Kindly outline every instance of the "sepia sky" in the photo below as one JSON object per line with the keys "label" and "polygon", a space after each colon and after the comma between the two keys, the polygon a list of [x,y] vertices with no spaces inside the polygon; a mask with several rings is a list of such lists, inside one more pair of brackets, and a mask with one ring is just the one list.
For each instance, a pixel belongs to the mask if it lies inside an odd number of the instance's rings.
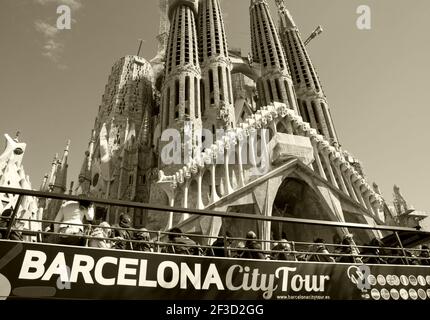
{"label": "sepia sky", "polygon": [[[430,87],[430,43],[428,35],[428,20],[430,13],[430,0],[287,0],[287,4],[305,39],[319,23],[325,31],[307,47],[318,72],[327,97],[342,146],[363,162],[368,180],[379,184],[387,201],[392,202],[392,187],[396,182],[409,203],[419,210],[430,210],[430,132],[428,123],[430,119],[430,100],[426,98]],[[108,76],[114,61],[125,55],[137,53],[138,38],[145,39],[141,53],[148,60],[155,56],[159,14],[157,0],[0,0],[0,134],[21,131],[21,140],[27,143],[24,165],[34,188],[38,188],[45,173],[49,170],[54,153],[61,153],[67,140],[72,140],[68,181],[76,181]],[[230,47],[241,47],[245,56],[250,51],[249,0],[221,0]],[[72,9],[72,30],[58,30],[54,28],[57,17],[56,9],[59,4],[68,4]],[[361,31],[356,26],[358,5],[369,5],[372,11],[372,30]],[[270,0],[273,17],[277,18],[274,2]]]}

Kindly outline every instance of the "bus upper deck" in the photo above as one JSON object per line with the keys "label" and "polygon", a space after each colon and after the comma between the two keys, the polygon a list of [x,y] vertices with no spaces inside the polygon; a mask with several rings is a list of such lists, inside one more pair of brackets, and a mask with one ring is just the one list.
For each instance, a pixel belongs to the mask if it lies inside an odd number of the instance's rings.
{"label": "bus upper deck", "polygon": [[[24,190],[0,189],[0,191],[18,195],[17,203],[9,216],[3,216],[0,229],[3,238],[0,242],[0,296],[10,299],[17,298],[86,299],[247,299],[368,299],[379,300],[418,299],[425,300],[430,299],[430,275],[428,251],[425,247],[418,249],[416,245],[428,242],[429,233],[412,229],[386,226],[373,226],[326,221],[271,217],[190,209],[153,207],[147,204],[95,199],[86,199],[96,204],[121,207],[140,207],[166,213],[175,212],[245,219],[256,219],[320,225],[327,227],[375,229],[391,232],[384,238],[367,244],[358,244],[353,242],[327,243],[318,239],[311,243],[292,239],[272,240],[258,240],[251,230],[244,230],[243,236],[231,236],[226,231],[218,235],[183,233],[178,228],[167,231],[126,228],[91,222],[78,226],[83,232],[75,235],[43,230],[16,228],[17,225],[45,224],[53,226],[62,222],[17,218],[19,204],[24,196],[42,197],[73,201],[83,200],[79,197]],[[60,240],[65,237],[78,239],[77,245],[68,245]],[[130,237],[121,236],[128,233]]]}

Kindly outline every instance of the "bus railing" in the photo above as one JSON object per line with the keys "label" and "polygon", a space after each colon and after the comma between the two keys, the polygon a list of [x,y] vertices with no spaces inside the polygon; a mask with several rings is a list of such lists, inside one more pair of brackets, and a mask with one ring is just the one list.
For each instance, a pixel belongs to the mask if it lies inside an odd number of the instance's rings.
{"label": "bus railing", "polygon": [[[420,231],[415,228],[402,227],[379,225],[371,225],[355,223],[307,219],[286,217],[274,216],[261,216],[253,214],[217,211],[214,210],[173,207],[136,202],[117,200],[111,200],[103,199],[52,193],[29,190],[0,187],[0,193],[6,193],[15,194],[21,196],[28,196],[32,197],[71,201],[88,201],[97,204],[107,206],[129,208],[151,210],[166,214],[175,213],[226,218],[237,218],[239,219],[278,222],[283,222],[295,224],[304,224],[320,226],[350,228],[354,229],[373,230],[399,232],[403,231],[418,232],[430,234],[430,232]],[[23,198],[19,196],[15,206],[19,206]],[[16,211],[13,215],[16,216]]]}
{"label": "bus railing", "polygon": [[[392,259],[399,259],[403,261],[409,261],[426,262],[430,262],[430,258],[427,257],[403,255],[403,249],[398,247],[387,247],[356,245],[355,248],[366,250],[379,250],[382,252],[396,252],[401,254],[366,254],[360,253],[356,254],[336,252],[336,249],[349,249],[351,245],[334,244],[328,243],[320,244],[312,242],[286,241],[281,243],[289,245],[291,249],[285,250],[279,250],[273,249],[269,250],[253,249],[241,246],[231,246],[226,243],[244,243],[248,241],[253,241],[260,244],[265,243],[269,243],[272,249],[282,242],[271,240],[250,239],[239,237],[227,237],[223,247],[215,247],[211,245],[197,244],[175,243],[161,240],[162,236],[172,236],[215,240],[223,237],[208,236],[203,235],[150,230],[145,230],[150,236],[151,240],[125,239],[113,236],[107,237],[91,236],[91,230],[100,229],[107,229],[111,231],[120,230],[136,234],[143,231],[141,229],[131,228],[124,228],[113,226],[108,227],[97,225],[68,223],[68,225],[82,227],[84,231],[82,234],[68,234],[67,237],[77,238],[82,239],[82,246],[87,247],[91,247],[88,241],[93,240],[104,241],[108,243],[122,242],[132,244],[131,248],[133,251],[133,244],[146,244],[149,248],[153,248],[151,252],[166,253],[175,253],[175,248],[183,247],[191,249],[196,249],[197,255],[215,256],[213,250],[222,249],[226,252],[252,252],[261,253],[269,260],[277,254],[287,254],[291,257],[295,257],[291,261],[306,261],[308,256],[312,256],[340,258],[344,257],[349,258],[358,259],[348,263],[363,263],[363,259],[367,258]],[[55,243],[55,241],[44,241],[42,236],[60,237],[66,235],[62,233],[49,231],[34,231],[11,228],[11,231],[18,232],[35,236],[38,243]],[[64,224],[63,222],[44,220],[16,219],[14,221],[31,221],[37,223],[47,223],[52,225],[59,224]],[[322,245],[327,249],[328,253],[315,252],[305,249]],[[429,250],[423,249],[412,249],[416,252],[425,253]],[[227,257],[240,257],[240,256],[228,253]],[[11,220],[11,218],[3,217],[4,220]],[[0,228],[0,231],[4,231],[8,228]],[[166,248],[174,248],[169,252]],[[115,249],[113,246],[107,249]],[[328,250],[328,248],[332,248],[335,250]],[[303,246],[304,249],[297,249]]]}
{"label": "bus railing", "polygon": [[[7,227],[0,227],[0,231],[6,232],[4,238],[9,239],[12,232],[23,233],[35,237],[37,242],[46,242],[46,236],[56,237],[65,236],[63,233],[42,231],[26,230],[14,228],[16,222],[27,222],[54,225],[66,225],[82,227],[83,233],[76,235],[70,234],[66,236],[79,238],[83,240],[83,246],[89,246],[89,241],[94,240],[111,242],[120,241],[131,244],[132,249],[134,244],[146,244],[152,248],[154,252],[166,252],[166,248],[173,248],[175,254],[175,248],[199,248],[198,252],[203,253],[212,251],[211,255],[215,255],[213,250],[221,248],[209,245],[197,244],[176,243],[169,241],[163,241],[162,238],[173,236],[208,240],[205,244],[220,238],[225,239],[222,248],[225,256],[232,252],[260,252],[268,259],[278,253],[287,253],[296,260],[305,261],[309,255],[341,258],[346,257],[352,258],[353,263],[363,263],[363,258],[396,259],[408,264],[418,261],[419,263],[429,265],[428,249],[413,249],[419,256],[412,255],[409,250],[404,248],[397,232],[404,231],[429,234],[429,233],[410,228],[387,226],[373,226],[351,223],[278,217],[267,217],[238,213],[229,213],[214,211],[155,206],[149,204],[112,200],[106,200],[86,198],[61,194],[57,194],[27,190],[6,188],[0,188],[0,193],[18,194],[18,198],[13,209],[11,217],[1,217],[2,220],[7,222]],[[54,221],[17,218],[18,209],[25,196],[74,201],[89,201],[94,204],[98,204],[121,207],[143,208],[168,213],[172,212],[181,213],[186,213],[243,219],[252,219],[256,220],[323,225],[329,227],[335,227],[369,229],[391,231],[395,233],[399,243],[398,247],[384,247],[376,246],[331,244],[327,243],[320,244],[307,242],[288,241],[284,242],[291,247],[287,250],[271,250],[253,249],[245,247],[231,247],[228,243],[245,243],[250,240],[260,244],[267,243],[271,249],[280,242],[276,240],[251,239],[236,237],[209,236],[196,234],[176,233],[157,230],[145,230],[151,236],[151,240],[122,239],[107,237],[92,237],[92,231],[96,229],[109,229],[113,231],[123,230],[135,234],[142,231],[141,229],[125,228],[114,226],[104,227],[90,223],[84,224],[77,224]],[[326,248],[334,248],[324,253],[308,250],[318,245]],[[379,250],[380,254],[368,254],[368,250]],[[351,253],[342,252],[342,249],[350,249]],[[360,253],[362,248],[365,253]]]}

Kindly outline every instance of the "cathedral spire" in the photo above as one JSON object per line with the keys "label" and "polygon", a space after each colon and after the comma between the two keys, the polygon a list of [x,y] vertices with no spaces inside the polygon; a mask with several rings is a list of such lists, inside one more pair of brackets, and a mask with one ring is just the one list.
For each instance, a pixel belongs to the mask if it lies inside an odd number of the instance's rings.
{"label": "cathedral spire", "polygon": [[64,151],[63,156],[56,169],[55,180],[54,188],[53,191],[55,192],[64,193],[67,189],[67,178],[68,164],[68,160],[70,145],[70,140],[68,140]]}
{"label": "cathedral spire", "polygon": [[[68,159],[70,144],[70,140],[68,140],[61,161],[58,157],[57,153],[52,164],[51,171],[49,177],[49,184],[50,192],[57,193],[65,193],[67,189],[67,179]],[[62,201],[54,199],[49,201],[47,209],[40,212],[43,216],[43,220],[54,220],[61,206]],[[48,225],[44,225],[45,228]]]}
{"label": "cathedral spire", "polygon": [[274,102],[281,102],[286,104],[291,109],[298,113],[298,109],[292,81],[285,55],[278,32],[276,28],[273,20],[266,0],[251,0],[250,12],[251,24],[251,36],[253,60],[261,65],[261,77],[257,84],[261,105],[268,105]]}
{"label": "cathedral spire", "polygon": [[165,52],[165,51],[167,44],[169,28],[168,9],[168,0],[159,0],[160,22],[159,31],[159,35],[157,36],[158,44],[158,52]]}
{"label": "cathedral spire", "polygon": [[96,140],[95,134],[95,130],[92,130],[91,137],[89,142],[87,151],[85,153],[85,158],[83,163],[81,169],[78,179],[78,186],[76,190],[77,194],[89,194],[90,191],[91,179],[92,161],[94,152],[94,148]]}
{"label": "cathedral spire", "polygon": [[[202,117],[201,113],[200,86],[201,72],[199,62],[197,30],[198,0],[171,0],[169,3],[169,9],[168,13],[171,25],[170,28],[166,60],[165,80],[163,85],[161,103],[161,132],[168,128],[176,129],[182,132],[186,124],[191,124],[195,133],[193,137],[201,136]],[[193,138],[193,148],[199,143]]]}
{"label": "cathedral spire", "polygon": [[45,174],[40,187],[39,190],[39,191],[43,192],[47,192],[48,190],[48,180],[49,176],[47,173]]}
{"label": "cathedral spire", "polygon": [[285,0],[276,0],[278,11],[280,18],[280,30],[282,42],[285,50],[295,89],[297,96],[297,101],[302,118],[328,140],[334,144],[338,144],[338,139],[329,107],[318,76],[307,51],[305,45],[290,13],[286,7]]}
{"label": "cathedral spire", "polygon": [[58,162],[58,153],[56,153],[54,157],[51,165],[51,169],[48,178],[48,185],[51,192],[55,182],[55,175],[57,170]]}
{"label": "cathedral spire", "polygon": [[292,29],[296,28],[296,25],[293,19],[291,14],[287,8],[286,1],[284,0],[275,0],[277,6],[280,14],[280,22],[281,28]]}
{"label": "cathedral spire", "polygon": [[204,119],[203,126],[205,129],[212,130],[213,126],[217,128],[233,127],[235,124],[235,115],[234,111],[231,72],[232,67],[229,55],[223,17],[219,0],[201,0],[199,7],[199,49],[200,61],[202,65],[202,82],[200,86],[201,93],[202,115]]}
{"label": "cathedral spire", "polygon": [[159,33],[157,37],[158,44],[157,55],[150,61],[154,65],[162,63],[165,59],[167,43],[168,42],[169,30],[170,25],[168,17],[168,9],[169,7],[168,0],[159,0],[159,10],[160,16]]}

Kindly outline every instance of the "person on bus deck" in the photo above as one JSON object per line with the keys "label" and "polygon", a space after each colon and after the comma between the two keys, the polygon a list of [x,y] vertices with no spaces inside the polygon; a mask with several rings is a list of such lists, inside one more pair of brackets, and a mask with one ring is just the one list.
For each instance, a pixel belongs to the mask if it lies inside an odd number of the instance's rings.
{"label": "person on bus deck", "polygon": [[141,228],[136,234],[134,238],[134,240],[140,241],[138,242],[133,243],[135,252],[136,251],[147,252],[154,252],[154,251],[150,243],[150,234],[146,228]]}
{"label": "person on bus deck", "polygon": [[168,238],[171,245],[166,246],[166,252],[168,253],[188,255],[200,255],[199,249],[196,242],[184,235],[181,229],[175,227],[169,230]]}
{"label": "person on bus deck", "polygon": [[169,242],[173,244],[169,248],[169,252],[171,253],[191,255],[200,255],[198,244],[187,236],[183,234],[182,230],[178,228],[174,228],[169,231],[170,233],[168,237],[169,238]]}
{"label": "person on bus deck", "polygon": [[283,239],[279,241],[279,243],[272,248],[271,260],[294,261],[298,261],[295,255],[292,251],[291,246],[286,239]]}
{"label": "person on bus deck", "polygon": [[335,257],[335,260],[339,257],[335,255],[341,253],[342,249],[342,245],[341,247],[340,245],[342,241],[342,237],[337,233],[336,232],[333,236],[332,241],[333,244],[332,249],[333,256]]}
{"label": "person on bus deck", "polygon": [[420,265],[421,263],[419,258],[415,255],[414,254],[411,250],[405,250],[406,254],[406,255],[408,258],[408,263],[406,264],[413,265]]}
{"label": "person on bus deck", "polygon": [[407,264],[405,258],[404,260],[404,256],[402,248],[398,245],[394,246],[396,247],[392,247],[392,249],[388,249],[389,253],[389,254],[391,257],[387,259],[388,264],[402,265],[406,265]]}
{"label": "person on bus deck", "polygon": [[387,264],[387,261],[379,255],[384,254],[384,248],[383,250],[384,245],[382,241],[381,240],[377,238],[373,238],[371,242],[367,245],[370,247],[364,249],[361,253],[364,256],[364,255],[368,255],[369,257],[363,257],[363,262],[367,264]]}
{"label": "person on bus deck", "polygon": [[[7,230],[11,223],[10,218],[12,216],[13,210],[9,208],[9,209],[4,210],[2,214],[1,213],[0,224],[0,239],[6,239],[7,234]],[[10,240],[19,241],[23,241],[23,239],[21,233],[15,230],[11,230],[9,237]],[[12,226],[12,228],[15,228],[15,222]]]}
{"label": "person on bus deck", "polygon": [[66,201],[61,207],[55,219],[54,230],[55,233],[60,233],[58,240],[58,244],[75,245],[79,246],[82,245],[84,230],[84,218],[89,222],[94,220],[94,208],[91,202],[87,200],[81,200],[79,201]]}
{"label": "person on bus deck", "polygon": [[239,241],[235,247],[231,250],[232,254],[231,252],[233,258],[241,258],[244,252],[245,247],[245,243],[243,241]]}
{"label": "person on bus deck", "polygon": [[343,256],[338,256],[337,260],[335,261],[342,263],[362,263],[361,259],[358,255],[359,253],[353,240],[353,234],[346,234],[343,239],[341,243],[342,247],[341,246],[339,254],[343,254]]}
{"label": "person on bus deck", "polygon": [[255,239],[257,239],[257,235],[253,231],[249,231],[246,236],[247,241],[246,241],[245,245],[245,249],[241,257],[245,259],[261,259],[265,261],[266,257],[262,251],[262,249],[261,244]]}
{"label": "person on bus deck", "polygon": [[390,250],[391,252],[390,256],[395,256],[392,258],[388,259],[388,263],[390,264],[401,265],[420,265],[419,258],[414,255],[408,250],[397,245],[396,247]]}
{"label": "person on bus deck", "polygon": [[115,241],[113,247],[114,249],[125,250],[133,250],[133,243],[130,241],[134,238],[132,222],[131,218],[128,214],[122,213],[119,218],[119,224],[115,225],[114,224],[114,228],[118,228],[119,229],[114,229],[113,233],[113,240]]}
{"label": "person on bus deck", "polygon": [[330,262],[334,263],[335,259],[331,256],[325,245],[325,241],[321,238],[318,238],[314,240],[314,244],[310,246],[311,247],[307,250],[311,253],[306,256],[306,261],[323,262]]}
{"label": "person on bus deck", "polygon": [[232,238],[232,234],[228,231],[226,231],[226,243],[225,245],[224,237],[218,237],[214,243],[212,244],[212,248],[208,251],[213,255],[211,256],[222,257],[231,257],[232,255],[230,248],[225,251],[224,247],[231,247],[233,240],[230,238]]}
{"label": "person on bus deck", "polygon": [[102,239],[90,239],[88,245],[89,247],[98,248],[102,248],[107,249],[111,248],[112,244],[110,240],[109,240],[112,236],[112,231],[108,222],[101,222],[99,226],[94,229],[90,236],[92,237],[99,238],[104,238]]}
{"label": "person on bus deck", "polygon": [[57,240],[58,236],[54,234],[54,223],[49,224],[51,225],[45,227],[44,232],[44,234],[42,234],[42,242],[45,243],[50,243],[55,244],[59,241]]}
{"label": "person on bus deck", "polygon": [[420,254],[419,256],[420,260],[420,264],[423,265],[430,265],[430,254],[429,247],[426,245],[422,245]]}

